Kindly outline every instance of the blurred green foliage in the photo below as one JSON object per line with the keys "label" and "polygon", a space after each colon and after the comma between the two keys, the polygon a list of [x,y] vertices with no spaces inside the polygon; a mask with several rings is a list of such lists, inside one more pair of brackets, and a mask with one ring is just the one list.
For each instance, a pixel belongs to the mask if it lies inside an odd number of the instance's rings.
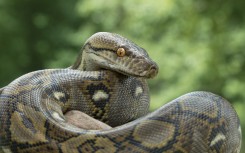
{"label": "blurred green foliage", "polygon": [[[240,117],[243,131],[245,131],[245,93],[245,8],[245,1],[240,0],[236,1],[227,1],[215,0],[211,1],[195,0],[187,0],[183,1],[177,0],[152,1],[126,0],[122,1],[108,0],[72,0],[68,1],[62,0],[52,0],[54,1],[42,0],[37,1],[29,0],[4,0],[0,2],[0,62],[0,86],[4,86],[19,76],[31,71],[48,68],[58,68],[67,67],[72,64],[80,49],[87,38],[94,33],[100,31],[106,31],[118,33],[132,40],[147,50],[152,58],[157,62],[160,68],[159,75],[154,79],[149,81],[152,101],[151,106],[151,111],[161,106],[165,103],[185,93],[197,90],[204,90],[214,92],[228,99],[233,105],[237,111]],[[245,152],[244,143],[242,152]]]}

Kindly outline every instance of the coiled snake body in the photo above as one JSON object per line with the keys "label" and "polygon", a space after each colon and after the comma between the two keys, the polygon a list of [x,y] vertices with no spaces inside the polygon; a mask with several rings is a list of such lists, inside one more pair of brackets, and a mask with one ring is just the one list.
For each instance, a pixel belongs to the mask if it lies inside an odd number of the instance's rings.
{"label": "coiled snake body", "polygon": [[[51,152],[64,153],[103,152],[107,153],[112,152],[141,152],[206,153],[235,153],[240,151],[241,139],[241,130],[238,117],[235,111],[227,101],[221,97],[208,92],[193,92],[182,96],[172,101],[153,112],[148,114],[149,102],[149,98],[148,87],[145,78],[152,78],[158,73],[158,67],[149,57],[145,50],[139,47],[135,44],[119,35],[103,32],[95,34],[88,39],[83,48],[74,65],[66,69],[48,69],[29,73],[15,80],[7,86],[0,90],[0,152]],[[63,114],[70,110],[79,110],[114,127],[108,130],[84,130],[68,123]]]}

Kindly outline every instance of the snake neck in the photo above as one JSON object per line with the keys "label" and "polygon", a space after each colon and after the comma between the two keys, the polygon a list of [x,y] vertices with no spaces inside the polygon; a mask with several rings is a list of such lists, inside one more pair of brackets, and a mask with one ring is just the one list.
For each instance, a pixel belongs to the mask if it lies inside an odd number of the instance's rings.
{"label": "snake neck", "polygon": [[87,52],[83,50],[84,48],[84,46],[80,54],[77,58],[76,62],[73,64],[71,68],[74,69],[85,71],[95,71],[102,70],[102,68],[95,63],[95,62],[93,61],[97,59],[91,59]]}

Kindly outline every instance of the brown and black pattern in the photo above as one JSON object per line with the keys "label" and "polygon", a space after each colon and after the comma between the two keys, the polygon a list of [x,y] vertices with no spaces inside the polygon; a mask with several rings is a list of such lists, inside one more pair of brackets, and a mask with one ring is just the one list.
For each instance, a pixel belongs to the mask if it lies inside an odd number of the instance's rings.
{"label": "brown and black pattern", "polygon": [[[145,50],[141,48],[132,42],[116,34],[104,33],[97,33],[87,40],[76,62],[71,68],[63,69],[51,69],[36,71],[25,75],[15,80],[7,86],[0,89],[0,152],[9,153],[9,152],[38,153],[48,152],[59,153],[85,153],[89,152],[122,153],[132,152],[137,153],[158,153],[162,152],[171,153],[237,153],[240,151],[241,139],[241,132],[239,120],[236,113],[229,103],[221,97],[211,93],[199,91],[190,93],[182,96],[168,103],[152,113],[148,113],[149,103],[149,93],[146,78],[152,78],[157,74],[158,68],[155,62],[151,60]],[[71,110],[79,110],[114,127],[109,130],[94,131],[81,129],[68,123],[63,114]],[[120,49],[120,56],[116,54],[118,49]]]}

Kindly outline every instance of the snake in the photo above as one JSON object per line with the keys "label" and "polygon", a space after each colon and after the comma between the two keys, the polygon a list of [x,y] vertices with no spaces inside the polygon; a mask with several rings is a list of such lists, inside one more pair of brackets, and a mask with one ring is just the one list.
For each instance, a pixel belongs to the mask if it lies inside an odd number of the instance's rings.
{"label": "snake", "polygon": [[[0,152],[7,153],[39,153],[43,152],[62,153],[125,153],[129,152],[138,153],[236,153],[240,152],[242,138],[240,122],[237,113],[229,102],[220,96],[210,92],[204,91],[194,91],[180,96],[152,112],[149,111],[150,99],[149,90],[147,79],[153,78],[158,74],[159,68],[157,64],[150,58],[146,50],[121,35],[108,32],[97,32],[87,39],[73,65],[67,68],[53,69],[45,69],[27,73],[0,89]],[[82,129],[67,122],[66,118],[64,114],[72,110],[77,110],[82,112],[113,127],[111,129],[99,130],[94,130]]]}

